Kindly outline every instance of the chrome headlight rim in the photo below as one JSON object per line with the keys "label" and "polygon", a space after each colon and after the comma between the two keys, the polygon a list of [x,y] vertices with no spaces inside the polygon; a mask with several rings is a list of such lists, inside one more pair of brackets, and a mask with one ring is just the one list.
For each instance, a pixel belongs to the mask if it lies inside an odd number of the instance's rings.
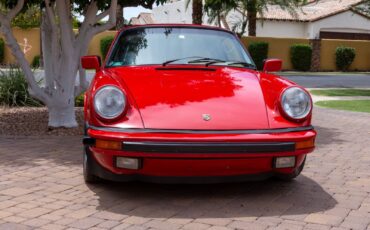
{"label": "chrome headlight rim", "polygon": [[[280,106],[281,110],[285,116],[289,119],[297,122],[301,122],[303,120],[307,119],[311,113],[313,108],[313,105],[312,100],[310,95],[306,90],[301,87],[297,86],[292,86],[285,88],[282,92],[280,98]],[[284,108],[284,97],[285,97],[287,92],[292,89],[296,89],[301,91],[302,92],[306,95],[308,100],[307,101],[308,105],[306,109],[302,115],[298,116],[293,116],[287,112]]]}
{"label": "chrome headlight rim", "polygon": [[[95,113],[99,116],[98,117],[104,120],[114,120],[118,118],[124,114],[126,110],[127,106],[127,99],[125,94],[124,93],[118,86],[114,85],[105,85],[103,86],[102,86],[95,91],[93,98],[93,105]],[[119,93],[120,97],[121,95],[123,100],[123,105],[114,115],[110,116],[106,116],[106,115],[101,113],[101,112],[97,106],[96,102],[97,102],[96,98],[105,90],[109,89],[114,90]]]}

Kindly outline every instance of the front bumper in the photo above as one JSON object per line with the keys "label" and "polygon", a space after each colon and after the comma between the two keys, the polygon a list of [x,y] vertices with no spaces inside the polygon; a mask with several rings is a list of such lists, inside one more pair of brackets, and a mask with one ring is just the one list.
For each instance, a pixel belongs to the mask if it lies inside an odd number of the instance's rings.
{"label": "front bumper", "polygon": [[[312,127],[303,127],[288,129],[258,131],[254,132],[248,130],[244,131],[238,130],[233,132],[229,131],[171,131],[153,130],[109,129],[88,127],[88,136],[84,141],[92,160],[94,174],[105,179],[120,181],[128,181],[132,180],[169,182],[174,180],[185,184],[189,177],[191,182],[218,181],[236,181],[266,178],[277,173],[290,174],[303,163],[306,154],[312,152],[314,148],[296,149],[296,143],[314,139],[317,135]],[[142,166],[139,170],[122,169],[115,166],[115,157],[129,157],[141,159]],[[273,164],[275,157],[296,156],[296,165],[292,168],[276,169]],[[96,148],[93,141],[97,139],[123,142],[121,150],[113,150]]]}

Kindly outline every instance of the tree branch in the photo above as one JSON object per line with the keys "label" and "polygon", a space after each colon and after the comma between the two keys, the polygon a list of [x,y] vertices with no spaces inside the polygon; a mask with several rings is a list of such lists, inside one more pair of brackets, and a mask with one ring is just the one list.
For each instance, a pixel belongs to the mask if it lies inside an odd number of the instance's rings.
{"label": "tree branch", "polygon": [[34,75],[28,62],[25,57],[24,53],[22,52],[20,47],[12,32],[9,18],[8,17],[4,17],[5,15],[4,14],[0,14],[0,21],[1,25],[0,28],[1,32],[5,39],[6,43],[10,49],[14,57],[18,60],[19,64],[23,71],[26,79],[30,90],[29,91],[32,96],[42,101],[46,104],[48,104],[49,100],[47,96],[43,90],[40,87],[36,81]]}
{"label": "tree branch", "polygon": [[88,7],[86,10],[85,15],[84,13],[85,17],[84,20],[79,30],[79,32],[76,38],[76,42],[75,47],[77,44],[77,46],[83,43],[86,37],[87,32],[95,23],[95,18],[98,11],[98,9],[96,1],[93,1]]}
{"label": "tree branch", "polygon": [[46,13],[50,22],[51,22],[53,29],[54,27],[55,25],[56,27],[55,14],[53,7],[51,5],[50,0],[45,0],[45,5]]}
{"label": "tree branch", "polygon": [[104,11],[98,15],[96,16],[95,21],[96,23],[108,16],[110,12],[109,10],[106,10]]}
{"label": "tree branch", "polygon": [[10,10],[7,14],[7,17],[9,20],[10,21],[21,11],[24,5],[25,0],[24,2],[24,0],[18,0],[16,6]]}
{"label": "tree branch", "polygon": [[[118,6],[117,0],[112,0],[110,8],[107,10],[109,15],[109,19],[105,24],[96,26],[95,27],[91,29],[91,34],[92,36],[104,31],[110,29],[114,27],[116,23],[116,16],[117,4]],[[96,16],[95,21],[97,18]]]}
{"label": "tree branch", "polygon": [[61,37],[60,35],[62,47],[63,52],[67,52],[68,55],[73,55],[73,53],[68,53],[74,50],[70,48],[75,39],[75,36],[73,30],[72,22],[71,11],[69,8],[69,1],[67,0],[59,0],[57,1],[56,2],[56,6],[59,19],[60,20],[59,25],[60,31],[62,35]]}

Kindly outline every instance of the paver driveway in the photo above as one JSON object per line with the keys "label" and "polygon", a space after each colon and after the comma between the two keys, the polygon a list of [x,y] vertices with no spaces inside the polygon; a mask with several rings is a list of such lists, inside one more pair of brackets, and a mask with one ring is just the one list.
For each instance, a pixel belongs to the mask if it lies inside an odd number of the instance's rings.
{"label": "paver driveway", "polygon": [[319,133],[317,150],[309,157],[304,173],[294,182],[288,183],[273,180],[238,184],[183,186],[134,183],[125,184],[106,183],[94,186],[85,184],[82,179],[81,156],[81,140],[77,137],[41,137],[15,138],[0,137],[0,229],[21,229],[36,228],[55,229],[73,228],[106,229],[110,228],[119,229],[178,229],[211,229],[215,230],[228,229],[325,229],[336,228],[370,229],[370,115],[357,113],[345,112],[315,108],[315,116],[314,123]]}

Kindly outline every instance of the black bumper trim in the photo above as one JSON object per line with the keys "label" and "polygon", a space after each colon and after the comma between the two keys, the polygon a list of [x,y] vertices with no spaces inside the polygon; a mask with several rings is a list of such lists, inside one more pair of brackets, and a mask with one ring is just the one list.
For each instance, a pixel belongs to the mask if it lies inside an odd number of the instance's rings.
{"label": "black bumper trim", "polygon": [[280,152],[284,152],[295,151],[295,142],[264,142],[242,143],[238,142],[232,143],[219,142],[221,143],[213,142],[134,142],[124,141],[123,144],[123,150],[131,152],[140,152],[163,153],[263,153]]}
{"label": "black bumper trim", "polygon": [[268,129],[262,129],[240,130],[187,130],[165,129],[156,129],[134,128],[126,128],[104,127],[98,127],[89,125],[87,128],[90,129],[102,131],[118,132],[123,133],[158,133],[181,134],[270,134],[285,133],[305,131],[314,130],[313,126],[298,127],[290,128]]}
{"label": "black bumper trim", "polygon": [[94,145],[96,140],[95,139],[88,136],[84,136],[83,139],[83,141],[82,141],[84,145]]}

